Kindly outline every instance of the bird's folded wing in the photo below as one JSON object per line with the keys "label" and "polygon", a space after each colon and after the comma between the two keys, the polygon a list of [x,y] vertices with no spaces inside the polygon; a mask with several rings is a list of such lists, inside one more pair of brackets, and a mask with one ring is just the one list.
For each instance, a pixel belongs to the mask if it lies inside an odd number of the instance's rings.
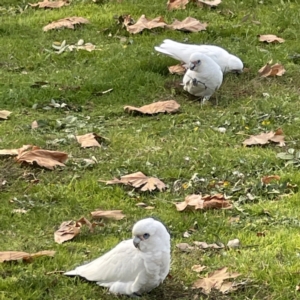
{"label": "bird's folded wing", "polygon": [[65,275],[78,275],[85,278],[90,281],[96,281],[100,283],[109,283],[117,281],[127,282],[135,280],[140,271],[144,268],[142,259],[139,250],[134,247],[132,239],[126,240],[120,243],[113,249],[102,256],[85,265],[80,266],[73,270],[65,273]]}

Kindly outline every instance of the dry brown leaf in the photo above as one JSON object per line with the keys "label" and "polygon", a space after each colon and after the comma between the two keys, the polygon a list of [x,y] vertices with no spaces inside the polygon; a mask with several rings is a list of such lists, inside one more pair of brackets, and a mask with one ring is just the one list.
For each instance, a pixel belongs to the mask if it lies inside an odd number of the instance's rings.
{"label": "dry brown leaf", "polygon": [[267,77],[282,76],[286,71],[284,68],[284,66],[278,63],[271,65],[271,63],[267,63],[266,65],[261,68],[258,72],[261,77]]}
{"label": "dry brown leaf", "polygon": [[76,138],[79,144],[80,143],[82,148],[93,147],[101,147],[101,146],[97,140],[99,140],[103,139],[103,138],[95,133],[88,133],[88,134],[77,136],[76,137]]}
{"label": "dry brown leaf", "polygon": [[211,7],[215,7],[221,3],[223,1],[221,0],[197,0],[197,3],[202,6],[206,5],[207,6]]}
{"label": "dry brown leaf", "polygon": [[122,184],[132,186],[136,188],[140,188],[142,192],[143,191],[152,191],[156,189],[160,190],[158,191],[163,191],[166,187],[164,183],[157,178],[153,177],[149,177],[145,175],[141,172],[138,172],[123,176],[122,175],[121,179],[115,178],[112,180],[107,181],[99,180],[101,182],[106,182],[106,184]]}
{"label": "dry brown leaf", "polygon": [[208,24],[206,23],[202,23],[196,19],[191,17],[188,17],[182,21],[178,21],[176,18],[174,21],[171,25],[168,25],[168,28],[170,28],[174,30],[179,30],[189,32],[197,32],[205,30]]}
{"label": "dry brown leaf", "polygon": [[76,227],[82,227],[83,224],[84,226],[84,224],[88,226],[90,232],[93,232],[94,230],[95,225],[96,227],[96,223],[92,223],[84,217],[81,217],[80,219],[76,221]]}
{"label": "dry brown leaf", "polygon": [[259,41],[263,42],[272,43],[281,43],[285,42],[285,40],[281,38],[276,36],[276,35],[269,34],[267,35],[259,35]]}
{"label": "dry brown leaf", "polygon": [[281,129],[277,129],[275,132],[271,131],[266,133],[262,133],[258,135],[252,135],[242,143],[246,146],[257,145],[263,145],[267,144],[271,141],[280,145],[277,145],[281,147],[285,146],[284,136],[282,131]]}
{"label": "dry brown leaf", "polygon": [[0,110],[0,119],[7,119],[7,117],[12,113],[10,111],[4,110]]}
{"label": "dry brown leaf", "polygon": [[110,210],[108,211],[98,210],[91,212],[91,214],[93,219],[109,219],[120,220],[124,218],[125,216],[122,212],[122,210]]}
{"label": "dry brown leaf", "polygon": [[60,166],[65,167],[64,162],[67,160],[68,156],[66,153],[57,151],[53,151],[41,149],[40,148],[36,146],[32,146],[32,148],[28,150],[29,149],[19,149],[18,154],[17,158],[16,156],[16,161],[20,163],[26,162],[27,163],[32,164],[35,162],[40,166],[49,169],[53,170],[56,166]]}
{"label": "dry brown leaf", "polygon": [[206,266],[197,265],[193,265],[195,266],[192,266],[191,270],[195,272],[199,273],[205,269],[206,269]]}
{"label": "dry brown leaf", "polygon": [[175,100],[168,100],[166,101],[160,101],[147,105],[140,107],[140,108],[132,106],[126,106],[125,105],[124,110],[128,112],[133,112],[131,111],[139,112],[143,114],[147,114],[168,113],[174,113],[178,111],[180,107],[180,103],[179,105]]}
{"label": "dry brown leaf", "polygon": [[180,250],[184,252],[190,252],[196,248],[192,246],[191,246],[187,243],[180,243],[175,246]]}
{"label": "dry brown leaf", "polygon": [[4,149],[0,150],[0,155],[9,155],[13,156],[17,155],[22,152],[27,150],[28,149],[32,147],[32,145],[23,145],[21,148],[17,149]]}
{"label": "dry brown leaf", "polygon": [[44,0],[43,2],[39,2],[34,4],[28,3],[31,7],[46,8],[59,8],[65,6],[70,5],[69,1],[67,0],[66,1],[62,0],[54,1]]}
{"label": "dry brown leaf", "polygon": [[55,253],[55,251],[50,251],[46,250],[48,251],[42,251],[35,253],[31,254],[26,252],[14,251],[8,251],[0,252],[0,262],[11,261],[18,260],[23,259],[21,260],[29,261],[33,258],[41,256],[48,256],[53,257]]}
{"label": "dry brown leaf", "polygon": [[275,180],[279,181],[280,180],[280,176],[276,175],[268,175],[270,176],[265,176],[261,178],[261,180],[264,184],[268,184],[272,181]]}
{"label": "dry brown leaf", "polygon": [[153,206],[149,206],[146,204],[142,202],[141,203],[137,203],[136,206],[143,208],[147,210],[151,210],[156,208]]}
{"label": "dry brown leaf", "polygon": [[220,289],[219,289],[222,294],[226,294],[237,289],[237,288],[238,287],[234,286],[234,282],[223,282],[223,283]]}
{"label": "dry brown leaf", "polygon": [[205,294],[209,294],[210,293],[212,288],[216,289],[221,290],[223,283],[225,279],[234,278],[235,278],[241,275],[242,274],[236,273],[228,273],[227,271],[227,267],[222,267],[224,268],[219,269],[208,274],[206,278],[204,278],[198,279],[195,283],[194,281],[193,288],[196,289],[201,288],[202,290]]}
{"label": "dry brown leaf", "polygon": [[189,2],[189,0],[168,0],[167,4],[167,8],[168,10],[179,9],[184,9],[186,8],[186,4],[190,3]]}
{"label": "dry brown leaf", "polygon": [[167,25],[162,17],[157,17],[152,20],[147,19],[145,16],[146,15],[142,15],[137,21],[135,24],[131,25],[126,25],[125,21],[124,24],[126,27],[127,31],[133,34],[136,34],[144,30],[144,29],[163,28],[167,26]]}
{"label": "dry brown leaf", "polygon": [[66,221],[61,224],[59,228],[54,234],[54,238],[55,242],[61,244],[64,242],[72,239],[80,233],[80,226],[76,222],[71,220],[72,221]]}
{"label": "dry brown leaf", "polygon": [[55,21],[43,27],[43,31],[48,31],[54,29],[58,29],[63,28],[65,27],[70,29],[74,29],[75,27],[74,25],[82,24],[86,24],[90,21],[86,19],[81,17],[76,17],[76,16],[74,17],[69,17]]}
{"label": "dry brown leaf", "polygon": [[215,243],[211,244],[207,244],[206,242],[202,242],[194,241],[193,244],[199,248],[204,249],[212,248],[213,249],[221,249],[225,247],[224,244],[219,243],[221,244],[219,245]]}
{"label": "dry brown leaf", "polygon": [[232,208],[232,207],[231,203],[227,200],[225,198],[222,194],[208,195],[203,196],[194,194],[190,195],[188,195],[185,199],[185,201],[178,203],[175,204],[178,211],[182,211],[186,209],[198,210],[201,209],[228,209]]}
{"label": "dry brown leaf", "polygon": [[184,75],[186,71],[186,69],[182,64],[178,64],[173,66],[168,67],[168,69],[171,74]]}
{"label": "dry brown leaf", "polygon": [[33,129],[35,129],[39,127],[38,123],[36,120],[32,122],[31,127]]}

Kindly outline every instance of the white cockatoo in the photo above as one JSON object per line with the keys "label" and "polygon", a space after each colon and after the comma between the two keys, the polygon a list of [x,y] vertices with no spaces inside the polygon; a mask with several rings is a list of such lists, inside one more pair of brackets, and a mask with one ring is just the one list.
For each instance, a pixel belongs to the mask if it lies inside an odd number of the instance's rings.
{"label": "white cockatoo", "polygon": [[189,61],[188,69],[183,78],[184,89],[191,94],[203,98],[203,103],[210,98],[215,91],[218,90],[222,83],[223,78],[223,74],[220,67],[216,62],[206,55],[198,52],[191,54]]}
{"label": "white cockatoo", "polygon": [[96,281],[98,285],[109,288],[110,292],[116,294],[123,294],[131,296],[139,296],[145,292],[149,292],[163,282],[169,272],[170,266],[170,236],[164,225],[160,222],[151,218],[147,218],[139,221],[135,224],[132,230],[132,234],[133,238],[121,242],[111,250],[102,256],[94,260],[87,264],[78,267],[70,271],[63,274],[72,276],[77,275],[85,278],[90,281]]}
{"label": "white cockatoo", "polygon": [[185,64],[189,64],[189,60],[192,53],[200,53],[204,54],[208,56],[216,62],[220,67],[223,73],[233,72],[240,73],[243,71],[243,64],[241,60],[237,57],[229,53],[224,49],[218,46],[210,45],[197,45],[180,43],[166,38],[160,46],[154,47],[157,52],[163,53],[177,60],[184,62]]}

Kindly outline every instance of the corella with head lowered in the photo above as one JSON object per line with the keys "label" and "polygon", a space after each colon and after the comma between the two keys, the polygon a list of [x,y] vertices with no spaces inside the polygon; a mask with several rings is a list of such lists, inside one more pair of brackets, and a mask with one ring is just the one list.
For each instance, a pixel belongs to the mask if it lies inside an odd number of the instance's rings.
{"label": "corella with head lowered", "polygon": [[223,74],[220,68],[211,58],[204,54],[200,53],[194,53],[190,56],[189,63],[189,67],[183,78],[184,90],[195,96],[202,97],[203,99],[203,103],[210,98],[215,91],[218,90],[222,83],[223,78]]}
{"label": "corella with head lowered", "polygon": [[233,55],[229,53],[224,49],[218,46],[212,45],[199,45],[187,44],[176,42],[172,40],[167,39],[159,46],[154,47],[157,52],[163,53],[175,59],[183,62],[188,65],[191,54],[196,53],[200,53],[204,54],[208,56],[216,62],[220,67],[223,73],[233,72],[240,73],[243,71],[243,63],[238,57]]}
{"label": "corella with head lowered", "polygon": [[96,281],[98,285],[109,288],[110,292],[116,294],[123,294],[131,296],[138,296],[145,292],[149,292],[163,282],[168,274],[170,266],[170,236],[165,227],[162,223],[151,218],[147,218],[139,221],[135,224],[132,230],[133,239],[123,241],[114,248],[102,256],[85,265],[80,266],[71,271],[64,273],[64,275],[74,276],[78,275],[85,278],[90,281]]}

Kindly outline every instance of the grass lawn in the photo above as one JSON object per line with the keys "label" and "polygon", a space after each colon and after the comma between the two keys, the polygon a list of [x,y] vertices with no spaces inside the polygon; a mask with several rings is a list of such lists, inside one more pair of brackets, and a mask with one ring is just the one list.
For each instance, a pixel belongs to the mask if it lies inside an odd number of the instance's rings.
{"label": "grass lawn", "polygon": [[[53,271],[66,271],[103,254],[123,239],[130,238],[132,225],[141,218],[153,216],[163,221],[171,233],[172,255],[171,278],[141,299],[266,299],[271,300],[300,299],[296,286],[300,283],[299,200],[299,163],[285,165],[287,161],[277,158],[277,153],[300,148],[300,82],[299,69],[300,5],[297,1],[279,0],[224,0],[216,9],[200,8],[190,2],[185,10],[166,11],[166,1],[104,0],[73,0],[69,6],[51,10],[32,8],[23,0],[2,0],[0,6],[0,109],[13,112],[7,120],[0,120],[0,149],[18,148],[26,144],[36,145],[44,149],[68,152],[69,158],[65,168],[58,168],[52,171],[34,166],[20,165],[11,157],[2,156],[0,160],[0,192],[1,198],[0,251],[23,251],[32,253],[44,250],[56,250],[55,257],[38,257],[32,263],[6,262],[0,264],[0,299],[79,299],[116,299],[106,289],[77,278],[69,278]],[[248,71],[240,75],[226,74],[220,90],[203,106],[175,85],[183,77],[169,74],[167,67],[178,62],[153,50],[166,38],[189,43],[219,45],[241,58]],[[143,14],[152,19],[161,15],[170,24],[174,18],[181,20],[190,15],[208,24],[207,30],[195,33],[157,29],[132,35],[119,25],[114,17],[129,13],[136,20]],[[61,244],[54,243],[53,235],[63,221],[76,220],[83,216],[90,218],[89,213],[99,208],[106,210],[121,209],[127,218],[119,221],[106,221],[104,227],[97,226],[92,234],[85,228],[71,241]],[[194,280],[222,267],[241,274],[235,281],[245,283],[234,292],[224,295],[214,289],[208,297],[192,287]],[[229,210],[191,211],[178,212],[174,204],[192,193],[212,194],[223,193],[230,197],[234,207]],[[169,187],[163,192],[142,192],[118,185],[106,185],[97,180],[107,180],[138,171],[160,179]],[[174,99],[181,105],[180,113],[145,116],[128,114],[122,110],[125,105],[141,106],[155,101]],[[281,127],[286,138],[286,146],[281,148],[274,144],[262,146],[245,147],[241,144],[249,135],[274,130]],[[176,244],[197,241],[225,244],[236,237],[242,245],[239,249],[197,250],[186,253],[176,248]],[[91,23],[71,29],[54,30],[43,32],[42,27],[53,21],[70,16],[80,16],[88,19]],[[67,44],[75,44],[80,39],[95,44],[99,50],[91,52],[82,50],[55,54],[51,43],[66,40]],[[93,132],[108,138],[102,148],[81,148],[73,136]],[[284,65],[286,72],[282,77],[260,78],[257,71],[271,59]],[[283,44],[269,44],[258,42],[258,34],[274,34],[286,40]],[[280,179],[267,185],[261,184],[261,177],[279,174]],[[188,238],[183,237],[183,233],[193,226],[196,221],[199,228]],[[205,265],[206,269],[198,275],[190,267],[198,264]],[[58,103],[66,103],[67,107],[46,109],[53,100]],[[135,206],[140,201],[156,208],[148,210]],[[85,165],[82,159],[97,159],[97,164]],[[27,214],[13,213],[13,209],[26,209]],[[38,120],[39,127],[31,130],[31,122]],[[36,82],[48,82],[47,86],[32,86]],[[219,133],[218,127],[226,127],[226,133]],[[104,91],[112,88],[112,92],[100,95]]]}

